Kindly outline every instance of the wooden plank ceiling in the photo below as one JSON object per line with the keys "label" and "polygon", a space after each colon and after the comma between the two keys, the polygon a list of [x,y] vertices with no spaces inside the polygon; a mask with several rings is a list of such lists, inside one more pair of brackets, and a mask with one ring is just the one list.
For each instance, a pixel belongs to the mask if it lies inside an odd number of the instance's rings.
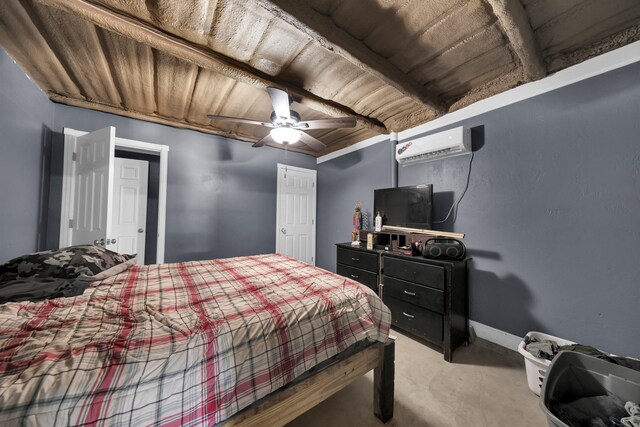
{"label": "wooden plank ceiling", "polygon": [[352,129],[307,131],[328,146],[318,154],[301,145],[291,148],[314,155],[323,155],[378,134],[404,130],[490,96],[640,39],[640,3],[636,0],[191,0],[3,0],[0,4],[0,43],[54,101],[253,142],[265,136],[269,129],[248,125],[208,121],[207,113],[268,121],[272,109],[265,88],[271,86],[286,90],[294,100],[292,107],[306,120],[346,116],[356,117],[358,125]]}

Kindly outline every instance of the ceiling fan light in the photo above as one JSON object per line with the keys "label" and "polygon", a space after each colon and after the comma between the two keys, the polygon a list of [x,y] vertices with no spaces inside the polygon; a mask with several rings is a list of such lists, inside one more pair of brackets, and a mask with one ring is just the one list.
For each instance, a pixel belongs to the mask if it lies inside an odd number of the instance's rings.
{"label": "ceiling fan light", "polygon": [[287,143],[293,143],[297,142],[300,138],[301,134],[301,130],[294,129],[287,127],[281,127],[279,128],[275,128],[270,131],[270,134],[273,140],[277,142],[282,144]]}

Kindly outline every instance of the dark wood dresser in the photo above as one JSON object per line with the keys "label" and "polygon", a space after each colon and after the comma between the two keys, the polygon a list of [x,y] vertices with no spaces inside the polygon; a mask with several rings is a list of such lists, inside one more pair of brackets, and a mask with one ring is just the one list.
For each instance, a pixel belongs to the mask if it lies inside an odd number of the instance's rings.
{"label": "dark wood dresser", "polygon": [[337,273],[343,276],[351,278],[369,287],[378,293],[378,286],[380,279],[379,253],[376,251],[358,248],[350,247],[350,245],[339,245],[337,249]]}
{"label": "dark wood dresser", "polygon": [[445,360],[451,362],[453,350],[468,341],[467,266],[469,259],[459,260],[439,260],[401,254],[383,250],[369,250],[352,246],[348,244],[337,244],[337,273],[358,281],[376,290],[391,311],[393,325],[433,344],[442,349]]}

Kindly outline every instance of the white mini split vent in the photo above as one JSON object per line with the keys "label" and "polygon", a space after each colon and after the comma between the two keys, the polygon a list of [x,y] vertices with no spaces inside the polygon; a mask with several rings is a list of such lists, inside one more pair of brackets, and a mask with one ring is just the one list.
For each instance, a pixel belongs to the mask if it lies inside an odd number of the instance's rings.
{"label": "white mini split vent", "polygon": [[396,159],[398,163],[404,166],[410,164],[434,160],[454,156],[471,153],[471,136],[470,129],[462,127],[458,127],[446,131],[401,143],[396,146]]}

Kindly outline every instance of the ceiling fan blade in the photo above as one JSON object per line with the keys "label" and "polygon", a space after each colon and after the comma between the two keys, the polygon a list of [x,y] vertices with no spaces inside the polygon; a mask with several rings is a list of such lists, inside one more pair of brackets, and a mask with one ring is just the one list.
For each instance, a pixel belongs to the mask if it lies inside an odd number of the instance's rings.
{"label": "ceiling fan blade", "polygon": [[271,143],[275,143],[275,142],[269,133],[267,135],[255,143],[254,143],[252,147],[257,148],[257,147],[261,147],[267,144]]}
{"label": "ceiling fan blade", "polygon": [[268,122],[264,122],[233,117],[214,115],[207,115],[208,118],[212,120],[222,121],[235,122],[245,124],[255,125],[262,126],[270,127],[270,128],[274,127],[272,123]]}
{"label": "ceiling fan blade", "polygon": [[320,119],[318,120],[302,121],[295,125],[294,128],[301,129],[318,129],[341,128],[352,128],[356,126],[356,119],[351,117],[344,117],[342,118]]}
{"label": "ceiling fan blade", "polygon": [[273,106],[274,111],[278,117],[285,119],[289,119],[291,115],[290,112],[290,108],[289,95],[285,92],[277,88],[269,87],[267,90]]}
{"label": "ceiling fan blade", "polygon": [[317,139],[306,133],[305,132],[301,132],[300,139],[299,141],[316,151],[320,151],[327,147],[326,146],[326,145]]}

